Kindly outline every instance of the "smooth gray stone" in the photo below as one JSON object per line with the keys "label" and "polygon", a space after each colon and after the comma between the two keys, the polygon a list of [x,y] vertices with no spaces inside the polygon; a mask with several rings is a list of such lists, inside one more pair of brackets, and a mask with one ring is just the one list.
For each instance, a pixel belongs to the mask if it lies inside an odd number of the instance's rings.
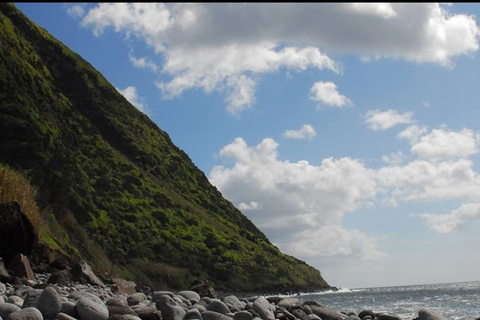
{"label": "smooth gray stone", "polygon": [[123,315],[128,314],[137,315],[130,306],[119,306],[107,305],[108,312],[110,316],[114,314],[119,314]]}
{"label": "smooth gray stone", "polygon": [[446,319],[443,315],[436,311],[431,309],[423,308],[422,309],[418,311],[418,320],[446,320]]}
{"label": "smooth gray stone", "polygon": [[6,291],[6,287],[4,283],[0,282],[0,293],[2,293]]}
{"label": "smooth gray stone", "polygon": [[109,315],[108,310],[106,306],[103,302],[99,303],[90,297],[85,296],[78,299],[76,304],[78,314],[82,320],[107,320]]}
{"label": "smooth gray stone", "polygon": [[189,300],[192,299],[196,300],[196,302],[199,302],[201,299],[200,295],[197,292],[189,290],[186,290],[178,292],[178,295],[180,295]]}
{"label": "smooth gray stone", "polygon": [[115,297],[108,299],[105,304],[108,306],[117,306],[121,307],[124,306],[128,306],[128,304],[126,300],[122,298],[118,297]]}
{"label": "smooth gray stone", "polygon": [[6,319],[9,314],[17,311],[21,310],[21,308],[13,304],[9,303],[2,303],[4,304],[0,304],[0,317]]}
{"label": "smooth gray stone", "polygon": [[73,302],[68,301],[66,302],[62,302],[61,313],[66,314],[77,319],[78,315],[76,308],[76,304]]}
{"label": "smooth gray stone", "polygon": [[36,308],[42,313],[43,317],[47,319],[51,319],[62,310],[62,303],[59,295],[53,287],[49,286],[49,287],[45,288],[38,300]]}
{"label": "smooth gray stone", "polygon": [[183,320],[203,320],[202,316],[199,310],[195,309],[189,309],[185,315],[184,314]]}
{"label": "smooth gray stone", "polygon": [[[28,286],[23,286],[14,291],[16,292],[13,294],[17,296],[18,296],[25,300],[28,295],[28,294],[31,290],[35,290],[32,287]],[[38,289],[36,290],[40,290],[42,289]]]}
{"label": "smooth gray stone", "polygon": [[161,316],[159,316],[160,313],[155,306],[156,305],[151,306],[153,305],[148,306],[143,304],[139,304],[131,307],[132,309],[141,319],[146,320],[161,319]]}
{"label": "smooth gray stone", "polygon": [[[310,320],[321,320],[324,318],[321,318],[315,314],[312,313],[312,314],[307,315],[307,318]],[[329,317],[328,319],[330,319]]]}
{"label": "smooth gray stone", "polygon": [[175,296],[173,292],[169,291],[154,291],[152,295],[152,302],[157,302],[162,295],[166,295],[171,297],[172,299]]}
{"label": "smooth gray stone", "polygon": [[232,312],[240,311],[245,309],[245,304],[240,301],[237,296],[232,295],[224,297],[223,301],[228,307]]}
{"label": "smooth gray stone", "polygon": [[[24,301],[21,297],[15,295],[8,297],[8,298],[6,302],[14,304],[22,308]],[[1,303],[1,299],[0,301]]]}
{"label": "smooth gray stone", "polygon": [[171,297],[166,295],[162,295],[156,303],[156,305],[157,309],[161,311],[163,319],[166,320],[182,320],[186,312],[184,308],[180,306],[179,307]]}
{"label": "smooth gray stone", "polygon": [[358,317],[362,319],[366,316],[370,316],[372,319],[375,318],[375,314],[372,310],[366,309],[367,310],[362,310],[358,315]]}
{"label": "smooth gray stone", "polygon": [[127,297],[127,302],[129,306],[136,305],[146,300],[147,299],[145,294],[141,293],[136,293]]}
{"label": "smooth gray stone", "polygon": [[37,306],[37,302],[43,292],[43,289],[31,289],[33,290],[29,290],[24,301],[22,308],[35,307]]}
{"label": "smooth gray stone", "polygon": [[271,304],[268,300],[263,297],[259,297],[254,301],[253,306],[253,310],[264,320],[274,320],[275,318],[274,312],[275,310],[275,306]]}
{"label": "smooth gray stone", "polygon": [[304,310],[300,309],[296,309],[291,312],[296,318],[303,320],[308,320],[308,318],[307,314]]}
{"label": "smooth gray stone", "polygon": [[240,311],[235,313],[233,319],[236,320],[253,320],[253,316],[250,312],[246,311]]}
{"label": "smooth gray stone", "polygon": [[291,313],[284,307],[280,306],[277,305],[276,309],[277,308],[275,313],[279,313],[277,312],[279,311],[285,315],[289,320],[296,320],[296,317]]}
{"label": "smooth gray stone", "polygon": [[71,294],[67,297],[76,301],[77,301],[81,298],[87,298],[99,304],[104,304],[103,300],[101,299],[97,296],[91,293],[87,292],[80,291]]}
{"label": "smooth gray stone", "polygon": [[232,320],[232,318],[231,318],[226,315],[216,312],[206,310],[208,311],[203,312],[202,315],[203,320]]}
{"label": "smooth gray stone", "polygon": [[57,314],[56,318],[59,320],[77,320],[77,318],[73,317],[70,315],[69,315],[61,312]]}
{"label": "smooth gray stone", "polygon": [[208,297],[204,296],[206,297],[202,297],[200,302],[202,302],[202,301],[206,303],[206,304],[205,306],[209,304],[212,300],[212,298]]}
{"label": "smooth gray stone", "polygon": [[312,314],[312,311],[309,305],[305,305],[305,303],[302,307],[303,311],[308,315],[308,314]]}
{"label": "smooth gray stone", "polygon": [[347,318],[347,316],[336,311],[324,307],[320,307],[316,305],[310,305],[310,307],[313,313],[319,317],[324,320],[342,320]]}
{"label": "smooth gray stone", "polygon": [[190,301],[182,296],[178,295],[176,295],[173,299],[176,303],[178,305],[186,308],[187,307],[191,306],[191,305]]}
{"label": "smooth gray stone", "polygon": [[221,301],[216,299],[214,299],[207,305],[206,309],[209,311],[212,311],[227,315],[230,311],[227,305]]}
{"label": "smooth gray stone", "polygon": [[5,303],[5,301],[3,297],[1,295],[0,297],[0,304]]}
{"label": "smooth gray stone", "polygon": [[6,318],[6,320],[43,320],[44,318],[41,312],[36,308],[32,307],[28,307],[14,312],[9,314]]}
{"label": "smooth gray stone", "polygon": [[142,320],[142,319],[136,316],[132,315],[127,315],[129,314],[124,315],[114,314],[115,315],[111,315],[108,320]]}
{"label": "smooth gray stone", "polygon": [[382,315],[378,315],[376,319],[381,320],[402,320],[399,316],[390,314],[380,314]]}
{"label": "smooth gray stone", "polygon": [[124,320],[142,320],[142,319],[136,316],[128,314],[122,316],[126,319]]}
{"label": "smooth gray stone", "polygon": [[311,306],[324,307],[326,307],[319,302],[314,300],[308,300],[304,302],[303,305],[307,305],[311,307]]}
{"label": "smooth gray stone", "polygon": [[205,306],[202,305],[198,303],[195,304],[191,307],[194,308],[200,311],[201,312],[207,311],[206,310]]}
{"label": "smooth gray stone", "polygon": [[348,320],[363,320],[358,317],[354,315],[349,315],[347,319]]}
{"label": "smooth gray stone", "polygon": [[296,305],[299,303],[299,299],[297,298],[285,298],[281,300],[277,303],[277,305],[285,308],[288,309],[295,305]]}

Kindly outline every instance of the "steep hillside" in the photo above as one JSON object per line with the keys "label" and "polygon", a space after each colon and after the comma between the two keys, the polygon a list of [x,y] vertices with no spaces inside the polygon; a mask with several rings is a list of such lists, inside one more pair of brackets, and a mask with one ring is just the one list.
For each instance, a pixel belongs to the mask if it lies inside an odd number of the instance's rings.
{"label": "steep hillside", "polygon": [[0,161],[22,172],[38,190],[37,202],[52,231],[42,241],[55,253],[87,258],[95,264],[98,270],[106,272],[118,271],[128,278],[158,286],[181,287],[195,277],[207,277],[219,288],[235,288],[241,290],[284,289],[328,286],[317,270],[294,258],[283,254],[243,215],[212,186],[204,175],[192,162],[186,154],[172,143],[169,136],[123,98],[107,80],[89,64],[27,18],[12,5],[1,3],[0,12]]}

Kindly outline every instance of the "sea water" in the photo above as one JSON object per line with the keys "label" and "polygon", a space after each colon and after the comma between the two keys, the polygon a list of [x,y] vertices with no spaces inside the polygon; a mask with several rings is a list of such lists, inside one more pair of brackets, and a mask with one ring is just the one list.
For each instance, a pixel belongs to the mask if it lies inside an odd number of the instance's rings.
{"label": "sea water", "polygon": [[369,309],[375,312],[385,312],[395,314],[406,320],[410,320],[416,317],[419,309],[426,308],[436,310],[447,318],[457,320],[463,319],[473,320],[480,317],[480,281],[471,282],[436,284],[419,285],[373,288],[355,289],[342,289],[336,292],[329,291],[320,293],[309,293],[301,294],[297,296],[301,301],[312,300],[318,301],[329,308],[338,311],[352,311],[358,314],[361,310]]}

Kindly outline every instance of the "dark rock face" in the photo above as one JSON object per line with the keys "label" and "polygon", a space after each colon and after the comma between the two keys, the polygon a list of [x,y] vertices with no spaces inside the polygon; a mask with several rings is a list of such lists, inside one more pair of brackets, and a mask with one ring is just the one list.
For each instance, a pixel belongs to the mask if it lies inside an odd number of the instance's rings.
{"label": "dark rock face", "polygon": [[72,269],[71,273],[74,279],[82,281],[89,283],[93,285],[97,285],[103,287],[105,286],[103,282],[95,275],[92,269],[86,261],[82,260],[75,264]]}
{"label": "dark rock face", "polygon": [[197,292],[201,297],[205,297],[216,298],[216,294],[215,291],[210,285],[208,281],[198,280],[197,280],[190,286],[189,290]]}
{"label": "dark rock face", "polygon": [[34,274],[27,257],[20,253],[19,253],[13,257],[10,261],[8,267],[12,271],[15,276],[19,277],[23,277],[29,280],[35,280],[35,278]]}
{"label": "dark rock face", "polygon": [[23,212],[20,205],[17,201],[0,204],[0,243],[2,244],[0,247],[0,256],[4,258],[5,262],[8,264],[11,259],[18,253],[29,255],[31,254],[37,242],[37,236],[35,233],[32,225]]}
{"label": "dark rock face", "polygon": [[9,276],[9,274],[5,266],[2,258],[0,256],[0,279],[4,278],[8,278]]}

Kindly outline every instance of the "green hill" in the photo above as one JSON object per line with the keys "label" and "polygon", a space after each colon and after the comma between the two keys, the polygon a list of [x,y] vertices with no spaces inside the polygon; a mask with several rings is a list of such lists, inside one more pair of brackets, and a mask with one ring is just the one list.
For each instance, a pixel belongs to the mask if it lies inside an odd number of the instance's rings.
{"label": "green hill", "polygon": [[42,247],[37,250],[44,259],[52,259],[60,255],[81,257],[91,261],[99,272],[110,273],[115,272],[142,283],[173,288],[185,287],[196,277],[208,278],[217,288],[245,290],[320,288],[328,286],[318,271],[299,260],[281,253],[254,224],[225,199],[182,150],[176,147],[165,132],[134,107],[91,65],[31,21],[12,5],[1,3],[0,8],[0,162],[21,172],[37,190],[37,203],[47,227],[40,235]]}

